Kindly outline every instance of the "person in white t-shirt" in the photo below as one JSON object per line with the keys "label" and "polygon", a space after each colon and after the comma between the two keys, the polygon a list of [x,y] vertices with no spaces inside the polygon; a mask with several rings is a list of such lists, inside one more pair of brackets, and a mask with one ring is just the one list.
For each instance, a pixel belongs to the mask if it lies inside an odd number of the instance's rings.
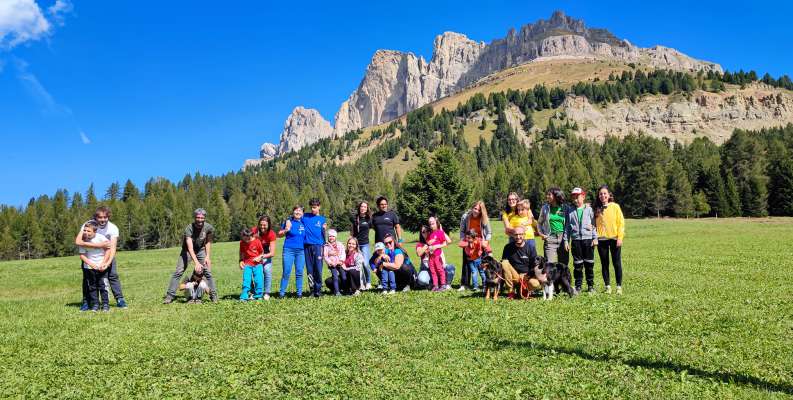
{"label": "person in white t-shirt", "polygon": [[108,240],[104,235],[97,233],[98,227],[98,222],[91,220],[84,224],[82,229],[83,233],[81,240],[85,243],[90,243],[97,247],[88,247],[80,246],[78,249],[82,263],[83,269],[84,284],[88,285],[87,296],[88,307],[92,311],[98,311],[100,307],[99,299],[96,295],[98,291],[102,302],[102,311],[109,311],[108,295],[106,282],[110,263],[110,252],[99,246]]}
{"label": "person in white t-shirt", "polygon": [[[100,243],[90,243],[82,240],[83,235],[82,229],[75,239],[75,245],[88,248],[101,248],[107,251],[111,262],[108,272],[107,281],[119,308],[126,308],[127,304],[123,295],[120,281],[118,275],[115,257],[119,238],[119,228],[109,220],[112,214],[110,208],[106,206],[101,206],[96,209],[93,220],[98,224],[97,234],[104,236],[106,240]],[[83,290],[83,297],[81,310],[87,310],[88,306],[87,299],[87,287],[84,283]]]}

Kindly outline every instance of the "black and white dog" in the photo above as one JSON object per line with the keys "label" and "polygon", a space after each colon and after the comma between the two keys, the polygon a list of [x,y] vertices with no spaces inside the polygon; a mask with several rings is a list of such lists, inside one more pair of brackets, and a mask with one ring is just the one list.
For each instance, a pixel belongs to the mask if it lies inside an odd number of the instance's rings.
{"label": "black and white dog", "polygon": [[[565,264],[550,262],[546,262],[541,273],[544,280],[540,279],[543,284],[543,297],[547,300],[552,300],[554,295],[555,289],[557,287],[561,290],[566,291],[571,298],[574,294],[570,281],[570,273],[568,268]],[[535,267],[535,273],[539,279],[540,275],[537,267]]]}

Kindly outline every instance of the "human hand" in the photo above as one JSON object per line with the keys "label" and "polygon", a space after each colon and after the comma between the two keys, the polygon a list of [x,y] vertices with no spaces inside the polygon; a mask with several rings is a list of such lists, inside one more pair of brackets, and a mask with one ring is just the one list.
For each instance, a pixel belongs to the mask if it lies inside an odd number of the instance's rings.
{"label": "human hand", "polygon": [[569,252],[570,250],[570,246],[569,242],[565,242],[565,250]]}
{"label": "human hand", "polygon": [[201,263],[196,261],[194,269],[196,273],[201,274],[203,270],[203,267]]}
{"label": "human hand", "polygon": [[592,247],[596,247],[598,244],[598,240],[596,239],[595,238],[592,242]]}
{"label": "human hand", "polygon": [[244,261],[240,261],[239,264],[239,266],[241,270],[244,269]]}
{"label": "human hand", "polygon": [[110,249],[112,246],[111,242],[109,241],[105,241],[101,243],[102,248],[106,249]]}
{"label": "human hand", "polygon": [[616,244],[617,247],[621,247],[622,245],[622,241],[623,243],[622,239],[617,239]]}

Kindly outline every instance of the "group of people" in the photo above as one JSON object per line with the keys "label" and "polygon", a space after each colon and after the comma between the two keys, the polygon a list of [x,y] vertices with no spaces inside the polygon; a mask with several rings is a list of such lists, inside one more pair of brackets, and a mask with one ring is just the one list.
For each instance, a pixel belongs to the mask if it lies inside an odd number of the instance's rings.
{"label": "group of people", "polygon": [[[377,289],[386,294],[414,289],[449,290],[456,270],[447,260],[444,249],[454,243],[437,218],[431,214],[422,228],[415,248],[419,265],[414,264],[404,247],[403,234],[398,215],[389,208],[388,198],[380,196],[375,201],[377,209],[373,213],[366,201],[359,202],[351,218],[350,236],[345,243],[339,242],[337,230],[328,228],[328,219],[322,215],[320,200],[312,199],[309,203],[310,211],[305,213],[301,206],[295,206],[290,216],[275,228],[268,216],[260,217],[256,226],[242,230],[239,246],[239,267],[242,273],[240,301],[269,300],[272,288],[272,261],[276,254],[276,240],[283,237],[282,254],[283,268],[277,297],[285,297],[291,274],[295,270],[295,297],[302,298],[304,270],[308,281],[308,294],[315,297],[322,297],[324,285],[332,295],[359,295],[361,291],[373,289],[372,276],[378,276]],[[501,217],[509,241],[502,251],[503,281],[509,298],[513,298],[518,283],[534,276],[533,262],[537,256],[536,237],[542,239],[544,255],[548,262],[560,263],[567,268],[572,253],[575,286],[571,294],[579,294],[585,277],[588,292],[595,293],[594,272],[595,247],[600,257],[606,293],[611,293],[610,268],[614,268],[617,294],[622,294],[622,273],[621,250],[625,229],[624,217],[609,188],[603,185],[598,189],[593,203],[586,202],[586,193],[580,188],[572,189],[568,203],[564,192],[557,187],[549,188],[537,219],[532,214],[530,201],[510,192]],[[115,256],[118,228],[110,222],[110,209],[103,206],[96,210],[94,219],[85,223],[75,240],[79,250],[83,275],[83,310],[108,310],[108,287],[112,291],[119,307],[126,307],[118,277]],[[194,221],[184,229],[181,251],[163,300],[166,305],[176,300],[178,290],[183,290],[188,303],[200,303],[206,293],[212,302],[218,302],[218,293],[212,274],[211,250],[214,237],[214,227],[206,221],[207,211],[200,208],[194,211]],[[459,290],[480,290],[485,280],[483,257],[494,255],[490,245],[493,231],[485,203],[479,199],[461,216],[457,246],[462,249],[462,266]],[[194,271],[183,279],[185,271],[192,262]],[[331,275],[323,280],[324,266]],[[370,231],[374,231],[374,246],[370,241]]]}

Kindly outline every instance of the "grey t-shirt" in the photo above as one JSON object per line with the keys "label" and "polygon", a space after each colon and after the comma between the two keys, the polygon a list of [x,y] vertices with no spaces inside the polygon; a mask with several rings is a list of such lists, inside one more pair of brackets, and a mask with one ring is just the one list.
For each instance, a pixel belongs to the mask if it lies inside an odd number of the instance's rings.
{"label": "grey t-shirt", "polygon": [[214,233],[214,227],[210,224],[205,222],[202,229],[197,230],[194,223],[189,224],[184,230],[182,250],[187,251],[186,239],[191,236],[193,243],[193,249],[195,253],[202,251],[207,243],[211,243],[213,241]]}

